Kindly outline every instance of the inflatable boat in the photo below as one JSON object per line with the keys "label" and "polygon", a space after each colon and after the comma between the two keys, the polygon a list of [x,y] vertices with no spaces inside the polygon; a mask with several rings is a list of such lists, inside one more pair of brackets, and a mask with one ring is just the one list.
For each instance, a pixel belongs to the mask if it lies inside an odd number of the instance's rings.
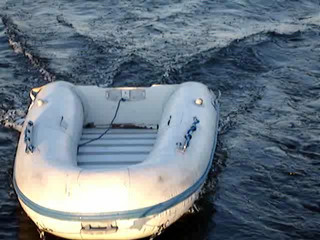
{"label": "inflatable boat", "polygon": [[67,239],[136,239],[156,235],[186,213],[196,200],[210,170],[216,145],[219,110],[218,97],[205,85],[195,82],[187,82],[175,85],[155,85],[144,88],[102,88],[95,86],[77,86],[63,81],[51,83],[39,88],[33,89],[30,94],[32,101],[23,125],[18,145],[14,167],[13,184],[21,206],[42,232],[47,232]]}

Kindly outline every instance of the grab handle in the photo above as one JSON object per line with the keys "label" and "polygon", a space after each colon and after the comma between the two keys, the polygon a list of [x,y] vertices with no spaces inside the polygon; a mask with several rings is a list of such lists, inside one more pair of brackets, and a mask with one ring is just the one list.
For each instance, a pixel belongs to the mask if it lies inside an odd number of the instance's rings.
{"label": "grab handle", "polygon": [[111,225],[103,226],[93,226],[89,224],[88,225],[82,226],[81,233],[82,234],[96,235],[105,234],[116,233],[118,231],[118,227],[116,226]]}

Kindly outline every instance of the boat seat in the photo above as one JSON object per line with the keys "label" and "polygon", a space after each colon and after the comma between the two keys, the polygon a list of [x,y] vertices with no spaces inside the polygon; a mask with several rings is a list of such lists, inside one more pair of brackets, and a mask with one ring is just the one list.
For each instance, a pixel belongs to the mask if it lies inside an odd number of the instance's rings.
{"label": "boat seat", "polygon": [[[145,160],[153,148],[157,135],[157,129],[122,128],[112,128],[100,139],[91,142],[78,148],[77,165],[82,168],[110,168],[141,163]],[[100,136],[107,129],[102,127],[98,127],[94,128],[84,128],[82,134],[79,144],[82,144]]]}

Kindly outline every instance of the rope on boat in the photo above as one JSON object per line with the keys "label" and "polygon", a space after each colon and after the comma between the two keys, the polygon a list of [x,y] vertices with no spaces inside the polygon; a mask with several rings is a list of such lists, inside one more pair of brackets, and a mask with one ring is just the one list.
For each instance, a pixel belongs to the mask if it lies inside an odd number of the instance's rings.
{"label": "rope on boat", "polygon": [[120,105],[122,101],[127,101],[123,98],[121,98],[118,102],[116,110],[113,118],[109,126],[101,135],[96,138],[91,139],[86,142],[83,143],[78,145],[78,150],[81,147],[86,145],[97,140],[101,139],[112,127],[112,125],[114,121],[117,116]]}
{"label": "rope on boat", "polygon": [[185,151],[189,147],[193,132],[195,132],[197,129],[197,124],[201,123],[200,122],[198,118],[196,117],[193,118],[193,123],[189,130],[188,130],[186,135],[184,136],[185,140],[182,150]]}
{"label": "rope on boat", "polygon": [[32,121],[29,121],[27,124],[26,129],[25,127],[24,137],[24,141],[26,145],[26,147],[25,152],[28,153],[30,152],[33,153],[35,147],[33,146],[32,141],[32,133],[33,127],[34,125]]}

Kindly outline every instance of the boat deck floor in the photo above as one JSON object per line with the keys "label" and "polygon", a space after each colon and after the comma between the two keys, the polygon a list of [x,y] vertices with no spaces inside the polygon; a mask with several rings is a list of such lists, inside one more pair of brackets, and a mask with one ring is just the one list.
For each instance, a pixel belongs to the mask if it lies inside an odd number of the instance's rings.
{"label": "boat deck floor", "polygon": [[[116,167],[141,163],[146,159],[153,147],[157,136],[157,129],[123,128],[112,128],[101,138],[88,143],[80,147],[78,151],[77,162],[78,166],[85,168],[93,168]],[[106,131],[106,128],[84,128],[81,139],[79,143],[80,145],[91,140],[99,137],[102,133]]]}

